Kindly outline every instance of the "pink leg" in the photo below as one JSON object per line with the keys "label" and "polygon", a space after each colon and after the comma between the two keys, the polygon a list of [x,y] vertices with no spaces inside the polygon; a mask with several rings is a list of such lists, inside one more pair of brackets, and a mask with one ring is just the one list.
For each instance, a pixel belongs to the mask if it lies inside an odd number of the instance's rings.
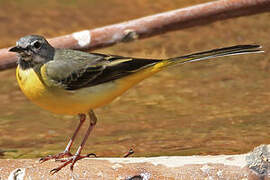
{"label": "pink leg", "polygon": [[50,170],[51,174],[54,174],[61,170],[64,167],[69,164],[71,164],[70,168],[73,170],[74,164],[79,160],[88,157],[94,154],[89,154],[85,156],[82,156],[80,155],[83,148],[86,142],[88,137],[96,124],[97,120],[97,119],[93,111],[91,109],[90,113],[89,111],[90,123],[86,133],[83,140],[81,144],[77,150],[75,154],[76,155],[71,156],[69,160],[68,160],[63,164],[57,168]]}
{"label": "pink leg", "polygon": [[81,127],[85,121],[86,119],[86,115],[84,114],[79,114],[80,121],[78,126],[77,127],[70,140],[64,151],[58,154],[54,155],[50,155],[40,159],[41,164],[42,163],[48,160],[53,159],[57,159],[55,160],[60,159],[66,157],[70,157],[73,155],[70,153],[70,149]]}

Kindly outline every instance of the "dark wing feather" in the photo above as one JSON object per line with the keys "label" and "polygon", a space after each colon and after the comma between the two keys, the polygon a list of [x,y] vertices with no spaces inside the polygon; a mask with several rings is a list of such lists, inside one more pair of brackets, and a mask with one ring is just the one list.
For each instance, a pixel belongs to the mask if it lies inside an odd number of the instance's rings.
{"label": "dark wing feather", "polygon": [[[107,60],[111,63],[107,64],[102,72],[87,84],[87,86],[92,86],[111,81],[127,76],[136,72],[141,69],[143,69],[149,66],[161,61],[161,60],[142,59],[130,58],[121,57],[109,56],[112,58]],[[116,62],[115,64],[113,63]]]}
{"label": "dark wing feather", "polygon": [[58,81],[64,86],[66,90],[73,90],[88,86],[88,84],[103,72],[103,67],[101,66],[97,67],[88,67],[87,69],[83,69],[83,72],[77,72],[75,71],[65,78]]}
{"label": "dark wing feather", "polygon": [[[115,80],[129,75],[138,71],[139,70],[155,64],[162,60],[147,59],[133,58],[119,56],[99,54],[97,53],[91,53],[89,57],[84,54],[83,58],[79,58],[78,55],[70,61],[69,60],[53,62],[57,65],[51,65],[51,71],[56,72],[59,70],[62,72],[65,71],[64,75],[59,76],[59,73],[55,73],[56,75],[52,75],[53,73],[49,74],[50,78],[62,85],[66,90],[74,90],[86,87],[94,86],[103,83]],[[67,73],[65,69],[68,69]]]}

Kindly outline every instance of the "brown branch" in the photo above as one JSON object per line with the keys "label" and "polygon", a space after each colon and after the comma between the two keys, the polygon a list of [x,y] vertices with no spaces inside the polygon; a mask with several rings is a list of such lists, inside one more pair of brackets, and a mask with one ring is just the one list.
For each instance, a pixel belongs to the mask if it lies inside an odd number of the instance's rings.
{"label": "brown branch", "polygon": [[117,179],[122,180],[146,180],[157,179],[161,180],[166,179],[183,179],[187,180],[192,179],[251,179],[253,180],[270,179],[269,169],[270,151],[270,145],[261,145],[248,154],[234,155],[202,156],[181,156],[140,158],[100,158],[86,159],[82,160],[77,163],[73,174],[70,172],[69,168],[65,168],[53,176],[49,175],[49,171],[60,164],[52,161],[40,164],[37,160],[26,159],[18,160],[0,160],[0,179],[80,179],[113,180]]}
{"label": "brown branch", "polygon": [[[270,0],[221,0],[175,10],[158,14],[137,19],[117,24],[107,26],[90,30],[86,30],[63,36],[54,38],[49,40],[54,47],[61,48],[67,48],[84,50],[89,49],[91,50],[112,45],[116,43],[130,41],[136,39],[149,37],[167,32],[195,26],[208,24],[220,20],[266,12],[270,10]],[[8,52],[8,48],[0,49],[0,71],[15,66],[16,58],[14,54]]]}

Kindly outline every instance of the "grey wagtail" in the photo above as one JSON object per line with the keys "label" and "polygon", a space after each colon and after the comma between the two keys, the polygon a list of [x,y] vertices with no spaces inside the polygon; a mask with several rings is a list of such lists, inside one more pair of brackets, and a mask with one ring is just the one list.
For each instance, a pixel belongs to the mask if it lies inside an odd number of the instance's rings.
{"label": "grey wagtail", "polygon": [[[204,60],[211,58],[241,54],[254,53],[262,52],[259,45],[240,45],[207,51],[166,59],[148,59],[127,57],[94,53],[89,53],[68,49],[57,49],[51,46],[44,37],[36,35],[31,35],[20,38],[17,42],[15,46],[8,51],[18,53],[18,64],[16,72],[17,81],[21,89],[28,98],[36,104],[49,111],[60,114],[75,115],[79,115],[80,120],[79,124],[64,151],[58,154],[45,157],[40,160],[43,162],[52,159],[59,159],[65,162],[57,168],[51,171],[52,175],[57,172],[70,163],[70,167],[72,171],[75,162],[90,155],[82,156],[81,151],[84,146],[89,135],[96,123],[97,119],[92,109],[104,106],[136,84],[158,72],[172,65]],[[89,114],[90,124],[82,142],[78,149],[74,155],[70,153],[70,149],[79,130],[86,118],[86,114]]]}

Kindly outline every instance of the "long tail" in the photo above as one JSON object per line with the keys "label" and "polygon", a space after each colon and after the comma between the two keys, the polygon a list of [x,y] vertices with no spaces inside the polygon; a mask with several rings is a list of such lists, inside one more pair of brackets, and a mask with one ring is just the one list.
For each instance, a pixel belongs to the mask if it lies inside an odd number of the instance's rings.
{"label": "long tail", "polygon": [[236,45],[238,46],[224,47],[226,48],[215,49],[208,51],[201,52],[183,56],[171,58],[166,60],[173,64],[175,63],[180,64],[178,63],[183,64],[189,62],[199,61],[218,57],[235,55],[242,54],[254,53],[258,53],[265,52],[259,48],[261,48],[261,46],[259,45]]}

